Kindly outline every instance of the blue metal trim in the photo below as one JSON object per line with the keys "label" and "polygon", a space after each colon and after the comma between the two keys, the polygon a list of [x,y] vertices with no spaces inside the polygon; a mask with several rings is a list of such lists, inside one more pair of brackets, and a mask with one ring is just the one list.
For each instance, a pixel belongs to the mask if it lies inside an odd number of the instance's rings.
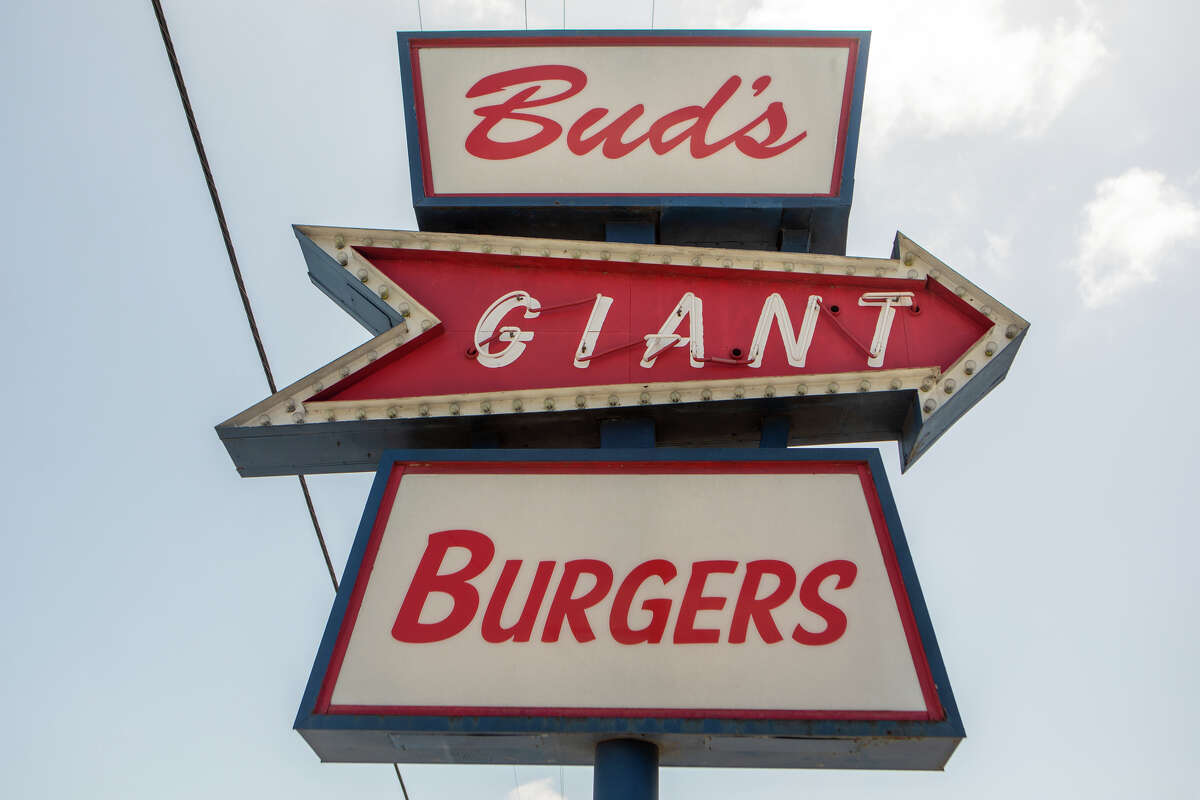
{"label": "blue metal trim", "polygon": [[413,39],[527,38],[609,38],[613,37],[658,38],[704,37],[719,38],[779,38],[786,37],[816,39],[856,38],[869,43],[870,31],[803,31],[797,30],[743,29],[513,29],[506,30],[426,31],[398,31],[397,36],[403,46]]}
{"label": "blue metal trim", "polygon": [[388,459],[386,453],[376,473],[355,538],[340,580],[339,586],[316,657],[316,664],[321,665],[320,669],[314,667],[306,686],[294,725],[298,729],[311,718],[311,710],[315,708],[324,675],[336,644],[337,632],[344,618],[357,577],[364,558],[372,527],[381,507],[385,491],[396,459]]}
{"label": "blue metal trim", "polygon": [[785,252],[806,253],[810,252],[811,242],[811,229],[781,229],[780,251]]}
{"label": "blue metal trim", "polygon": [[414,208],[425,201],[423,170],[420,157],[421,153],[419,127],[417,121],[415,91],[411,66],[410,39],[424,35],[420,33],[411,33],[397,32],[402,89],[404,120],[406,134],[411,196]]}
{"label": "blue metal trim", "polygon": [[[650,450],[640,449],[562,448],[520,448],[485,450],[473,449],[395,449],[382,452],[380,464],[400,462],[444,462],[467,461],[490,462],[559,462],[668,461],[681,462],[704,461],[730,462],[751,461],[816,461],[869,462],[871,458],[880,459],[877,448],[814,448],[764,452],[753,448],[708,448],[674,447]],[[874,478],[886,481],[886,473],[881,472]]]}
{"label": "blue metal trim", "polygon": [[613,221],[605,224],[606,241],[656,245],[656,226],[651,222],[635,222]]}
{"label": "blue metal trim", "polygon": [[784,197],[769,195],[746,197],[714,195],[660,196],[638,195],[608,195],[574,196],[569,195],[497,197],[474,195],[461,195],[452,197],[422,197],[413,201],[414,208],[511,207],[543,207],[548,208],[571,207],[615,207],[623,209],[662,208],[689,208],[693,207],[718,208],[786,209],[801,208],[848,207],[851,203],[840,196],[828,197],[812,197],[806,196]]}
{"label": "blue metal trim", "polygon": [[616,419],[653,418],[657,427],[656,441],[668,447],[754,446],[760,442],[762,419],[777,414],[790,418],[789,445],[844,444],[903,439],[917,413],[918,391],[912,390],[819,394],[644,406],[624,406],[561,410],[543,414],[515,413],[468,417],[406,418],[318,423],[232,426],[225,422],[215,428],[240,474],[246,477],[374,471],[385,449],[493,447],[598,447],[600,423]]}
{"label": "blue metal trim", "polygon": [[[1001,382],[1006,376],[1028,330],[1027,325],[1012,342],[986,364],[960,391],[946,399],[940,412],[927,423],[922,418],[919,397],[915,395],[906,423],[897,441],[898,445],[902,472],[906,472],[953,424]],[[890,258],[899,259],[899,232],[896,233]]]}
{"label": "blue metal trim", "polygon": [[293,230],[302,250],[309,273],[310,280],[335,303],[376,336],[399,324],[404,319],[397,311],[362,284],[357,278],[328,255],[297,227],[293,225]]}
{"label": "blue metal trim", "polygon": [[[676,30],[521,30],[517,31],[397,31],[412,200],[415,208],[500,207],[598,207],[617,206],[625,208],[710,207],[733,208],[806,208],[847,207],[851,204],[870,35],[866,31]],[[858,40],[858,53],[844,148],[841,181],[838,194],[832,197],[785,197],[770,195],[758,197],[733,197],[726,195],[652,196],[636,195],[608,195],[584,197],[566,195],[539,197],[493,197],[473,195],[450,197],[428,197],[425,190],[412,70],[410,46],[413,40],[497,38],[567,38],[590,39],[603,37],[664,38],[692,37],[699,38],[853,38]]]}
{"label": "blue metal trim", "polygon": [[788,417],[779,415],[764,417],[760,441],[759,448],[787,448],[790,435],[790,421]]}
{"label": "blue metal trim", "polygon": [[878,450],[869,450],[867,459],[899,567],[936,691],[946,715],[946,722],[953,726],[955,736],[965,739],[965,731],[952,690],[912,559],[902,528],[897,507],[888,482],[884,465]]}
{"label": "blue metal trim", "polygon": [[839,197],[844,198],[845,205],[849,206],[852,200],[863,100],[870,39],[870,31],[858,32],[859,44],[850,112],[843,156],[843,167]]}
{"label": "blue metal trim", "polygon": [[[524,759],[533,763],[557,763],[520,736],[554,734],[596,738],[645,737],[765,737],[870,740],[871,747],[882,746],[878,740],[908,739],[907,745],[897,745],[902,758],[873,752],[860,767],[900,769],[915,767],[902,760],[918,752],[924,769],[938,769],[965,734],[878,450],[855,448],[802,449],[696,448],[647,448],[637,449],[483,450],[393,450],[384,452],[294,725],[306,737],[319,738],[322,731],[357,731],[420,737],[462,734],[507,734]],[[721,462],[836,461],[865,463],[869,466],[926,657],[945,718],[937,721],[887,721],[637,718],[487,717],[400,717],[312,714],[323,682],[391,472],[397,462],[419,462],[527,462],[712,461]],[[784,766],[777,753],[763,756],[762,766]],[[398,749],[384,760],[403,760],[404,753]],[[576,758],[562,763],[587,763]]]}
{"label": "blue metal trim", "polygon": [[1026,326],[1012,342],[993,358],[960,390],[944,399],[942,408],[927,422],[922,421],[919,405],[914,405],[911,424],[906,429],[899,443],[901,458],[902,471],[906,471],[922,455],[957,421],[1004,379],[1028,331]]}
{"label": "blue metal trim", "polygon": [[653,419],[645,418],[632,418],[634,419],[614,420],[601,422],[600,429],[601,448],[609,449],[634,448],[652,448],[656,446],[655,433],[655,423]]}

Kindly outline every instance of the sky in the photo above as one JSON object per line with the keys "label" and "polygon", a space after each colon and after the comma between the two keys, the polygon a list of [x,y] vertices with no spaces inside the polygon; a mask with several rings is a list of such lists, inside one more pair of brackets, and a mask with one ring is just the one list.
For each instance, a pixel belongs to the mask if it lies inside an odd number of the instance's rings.
{"label": "sky", "polygon": [[[564,8],[568,28],[685,28],[871,29],[872,35],[848,254],[886,257],[898,229],[1033,323],[1009,377],[902,477],[892,443],[881,448],[968,737],[942,773],[662,769],[661,797],[951,798],[1193,796],[1199,714],[1195,510],[1200,379],[1193,365],[1200,291],[1200,117],[1194,104],[1200,5],[1181,2],[862,2],[575,0]],[[399,797],[390,766],[321,764],[291,727],[333,594],[294,478],[240,479],[211,427],[267,395],[149,2],[13,2],[0,9],[1,207],[14,250],[0,320],[6,371],[15,382],[0,401],[6,432],[1,463],[0,699],[9,720],[0,732],[0,796],[24,798]],[[367,340],[368,334],[309,284],[292,223],[413,229],[395,31],[525,28],[524,4],[497,0],[369,2],[165,0],[164,4],[272,366],[282,386]],[[589,767],[409,766],[403,768],[412,799],[584,800],[592,793]],[[369,474],[312,477],[315,504],[340,571],[372,479]],[[529,27],[562,27],[562,2],[529,0]]]}

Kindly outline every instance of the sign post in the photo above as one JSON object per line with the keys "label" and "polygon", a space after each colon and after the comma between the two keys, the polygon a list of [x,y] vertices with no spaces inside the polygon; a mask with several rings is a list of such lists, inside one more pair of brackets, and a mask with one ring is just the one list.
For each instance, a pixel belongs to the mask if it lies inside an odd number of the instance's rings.
{"label": "sign post", "polygon": [[596,746],[593,783],[593,800],[657,800],[659,755],[658,747],[650,742],[634,739],[614,739],[599,742]]}
{"label": "sign post", "polygon": [[[596,744],[593,768],[593,800],[658,800],[659,747],[654,742],[630,738],[602,740]],[[601,431],[602,447],[608,448],[631,447],[654,447],[653,423],[631,423],[609,422],[602,425]]]}

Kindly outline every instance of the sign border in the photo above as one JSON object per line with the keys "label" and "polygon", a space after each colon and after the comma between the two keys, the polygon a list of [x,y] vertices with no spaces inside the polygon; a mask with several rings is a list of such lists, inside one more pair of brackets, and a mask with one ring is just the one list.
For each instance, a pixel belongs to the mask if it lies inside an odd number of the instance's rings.
{"label": "sign border", "polygon": [[[415,209],[470,206],[517,207],[609,206],[779,208],[850,207],[852,197],[870,34],[865,31],[701,30],[516,30],[490,31],[397,32],[412,199]],[[831,189],[829,194],[762,194],[748,193],[701,195],[683,193],[675,194],[442,194],[434,192],[425,137],[416,52],[420,47],[489,46],[498,43],[536,47],[563,44],[594,46],[635,43],[656,46],[699,46],[735,43],[745,46],[783,46],[788,45],[833,46],[833,42],[851,47]]]}
{"label": "sign border", "polygon": [[[616,736],[645,738],[660,744],[663,765],[777,767],[818,766],[850,768],[940,769],[965,734],[878,451],[873,449],[606,448],[598,449],[504,450],[393,450],[383,454],[294,725],[323,760],[446,763],[591,763],[595,742]],[[782,717],[776,712],[742,711],[731,714],[660,714],[654,709],[572,709],[574,714],[564,709],[453,709],[467,712],[450,714],[446,708],[413,708],[404,714],[352,707],[340,714],[336,706],[327,710],[326,676],[337,654],[340,631],[352,620],[354,595],[361,597],[360,576],[376,531],[379,512],[398,485],[397,465],[417,462],[492,465],[499,463],[536,465],[558,462],[572,464],[702,462],[799,466],[816,462],[838,462],[863,476],[864,488],[873,483],[877,503],[871,508],[877,531],[883,526],[894,555],[888,574],[906,594],[914,633],[927,668],[929,683],[921,681],[928,708],[941,711],[918,719],[895,719],[879,713],[826,712]],[[736,749],[733,739],[774,739],[773,747]],[[844,751],[829,752],[830,740],[855,744]],[[545,745],[546,737],[557,740],[552,748]]]}

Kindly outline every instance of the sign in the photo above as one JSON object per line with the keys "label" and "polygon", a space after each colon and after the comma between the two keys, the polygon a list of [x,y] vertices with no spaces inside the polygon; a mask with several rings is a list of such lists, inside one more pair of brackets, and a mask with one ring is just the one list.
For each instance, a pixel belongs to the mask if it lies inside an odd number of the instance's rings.
{"label": "sign", "polygon": [[[713,251],[632,245],[306,228],[298,230],[315,281],[330,272],[353,276],[364,306],[392,325],[372,341],[217,428],[244,474],[279,474],[286,463],[303,472],[369,468],[383,446],[469,446],[471,436],[485,433],[542,446],[578,446],[587,434],[583,420],[641,417],[660,422],[660,444],[708,444],[760,437],[764,415],[788,419],[791,444],[898,438],[907,468],[948,425],[1002,378],[1028,324],[901,235],[893,260],[739,251]],[[353,429],[371,421],[370,436],[357,445]]]}
{"label": "sign", "polygon": [[[664,209],[705,208],[760,210],[735,224],[733,236],[770,239],[773,249],[781,227],[815,232],[817,243],[844,247],[845,213],[811,219],[812,208],[849,210],[869,34],[864,33],[639,31],[572,33],[550,31],[504,33],[401,33],[399,37],[414,204],[422,229],[529,234],[603,238],[603,223],[637,218],[658,227],[658,242],[703,235],[691,226],[698,212],[664,213]],[[808,210],[810,214],[781,217],[783,209]],[[599,223],[599,237],[585,232]]]}
{"label": "sign", "polygon": [[387,453],[382,463],[296,724],[323,761],[591,763],[596,739],[635,735],[657,742],[665,765],[941,768],[963,734],[877,453],[858,449],[811,452],[723,450],[543,451],[415,451]]}
{"label": "sign", "polygon": [[496,197],[555,195],[698,195],[834,197],[840,192],[859,38],[786,34],[771,36],[679,36],[423,37],[407,39],[421,171],[425,197],[469,196]]}

